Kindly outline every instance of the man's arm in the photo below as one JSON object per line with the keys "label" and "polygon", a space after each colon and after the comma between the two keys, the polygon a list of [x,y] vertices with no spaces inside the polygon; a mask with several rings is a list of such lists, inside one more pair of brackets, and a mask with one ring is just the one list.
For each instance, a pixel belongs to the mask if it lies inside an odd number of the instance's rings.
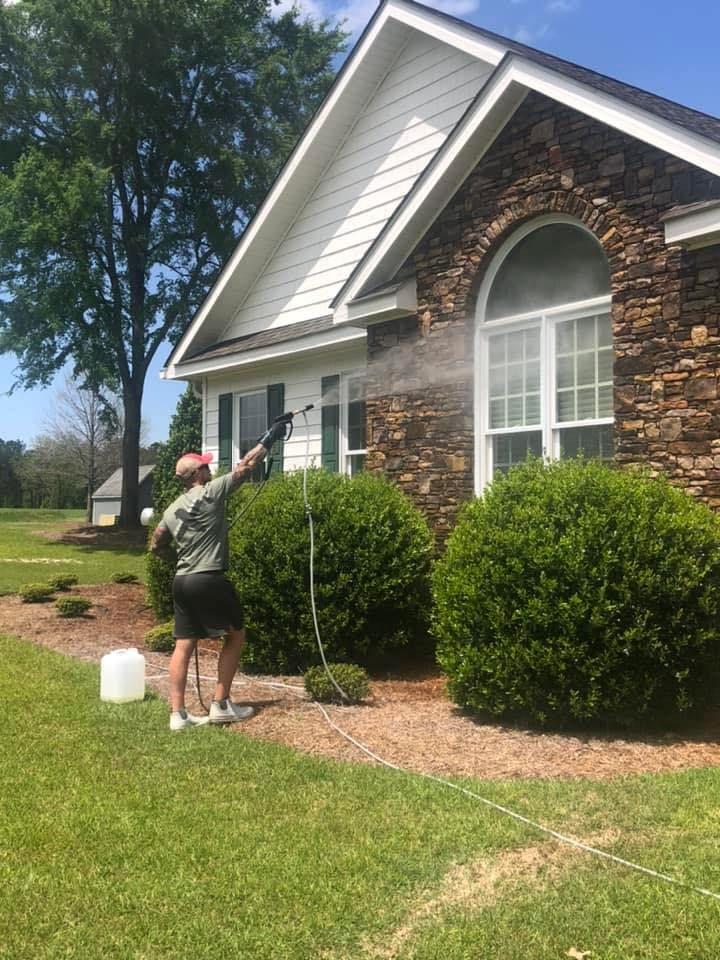
{"label": "man's arm", "polygon": [[160,523],[155,529],[153,533],[150,545],[150,551],[162,559],[172,561],[176,559],[176,555],[171,545],[172,539],[169,529]]}
{"label": "man's arm", "polygon": [[267,447],[259,442],[253,449],[247,452],[237,464],[234,469],[232,474],[234,483],[239,484],[250,475],[255,467],[265,459],[269,451]]}

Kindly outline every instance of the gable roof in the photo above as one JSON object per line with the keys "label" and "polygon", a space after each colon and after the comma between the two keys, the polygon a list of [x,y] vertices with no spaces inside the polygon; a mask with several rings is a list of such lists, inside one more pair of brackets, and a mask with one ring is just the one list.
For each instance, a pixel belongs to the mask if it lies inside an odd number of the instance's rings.
{"label": "gable roof", "polygon": [[[110,476],[110,477],[93,492],[92,498],[111,499],[121,498],[121,493],[123,469],[118,467]],[[156,465],[140,465],[138,472],[138,479],[140,485],[151,475]]]}
{"label": "gable roof", "polygon": [[168,359],[165,376],[182,376],[178,365],[217,345],[232,310],[243,300],[321,177],[326,164],[348,134],[356,109],[365,104],[378,79],[387,71],[402,40],[414,29],[473,55],[495,68],[475,99],[383,228],[329,305],[327,315],[334,311],[335,324],[350,322],[345,304],[390,281],[416,242],[491,143],[531,89],[550,96],[701,167],[720,174],[720,120],[444,14],[411,0],[385,0],[374,14],[330,90],[206,298]]}

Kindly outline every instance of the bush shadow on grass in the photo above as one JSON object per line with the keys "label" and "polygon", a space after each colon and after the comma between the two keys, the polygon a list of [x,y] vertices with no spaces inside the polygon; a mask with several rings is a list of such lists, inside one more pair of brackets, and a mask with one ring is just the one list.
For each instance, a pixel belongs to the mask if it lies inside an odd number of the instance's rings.
{"label": "bush shadow on grass", "polygon": [[49,543],[60,546],[72,546],[86,549],[90,551],[95,550],[114,551],[142,555],[147,549],[147,528],[127,529],[116,527],[102,527],[91,525],[81,525],[67,530],[41,534]]}

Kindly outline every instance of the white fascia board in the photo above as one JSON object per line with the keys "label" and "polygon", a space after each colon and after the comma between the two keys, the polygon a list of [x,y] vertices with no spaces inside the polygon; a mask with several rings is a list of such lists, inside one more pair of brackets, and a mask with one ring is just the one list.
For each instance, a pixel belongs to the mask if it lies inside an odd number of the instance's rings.
{"label": "white fascia board", "polygon": [[642,141],[711,173],[720,177],[720,144],[642,109],[619,98],[567,77],[541,65],[513,56],[512,61],[512,74],[515,81]]}
{"label": "white fascia board", "polygon": [[346,305],[347,314],[346,322],[353,324],[365,326],[384,321],[414,315],[417,311],[417,295],[416,278],[412,277],[391,291],[381,291],[376,294],[363,297]]}
{"label": "white fascia board", "polygon": [[495,66],[499,64],[507,52],[507,47],[493,41],[489,38],[478,35],[468,25],[448,20],[446,16],[427,9],[422,10],[415,6],[403,3],[403,0],[389,0],[384,9],[388,16],[422,33],[430,35],[439,41]]}
{"label": "white fascia board", "polygon": [[366,330],[357,328],[345,327],[339,330],[334,329],[294,340],[259,348],[235,355],[231,354],[204,360],[200,358],[196,361],[170,365],[161,372],[162,379],[173,380],[186,380],[195,377],[297,357],[303,354],[333,348],[347,344],[366,340]]}
{"label": "white fascia board", "polygon": [[696,134],[616,98],[514,54],[509,54],[480,92],[476,100],[408,195],[334,304],[334,319],[337,324],[348,322],[347,304],[365,288],[389,281],[435,218],[482,157],[529,91],[535,91],[720,177],[720,144]]}
{"label": "white fascia board", "polygon": [[720,243],[720,201],[711,207],[686,212],[676,215],[667,215],[665,219],[665,241],[667,245],[678,244],[689,249],[694,249]]}

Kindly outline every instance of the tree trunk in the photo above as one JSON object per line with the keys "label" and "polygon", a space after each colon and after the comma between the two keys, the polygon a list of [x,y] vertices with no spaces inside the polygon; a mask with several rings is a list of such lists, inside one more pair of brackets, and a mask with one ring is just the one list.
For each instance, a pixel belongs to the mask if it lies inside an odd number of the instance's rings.
{"label": "tree trunk", "polygon": [[139,484],[138,480],[140,432],[141,428],[141,410],[143,387],[142,380],[133,379],[124,387],[124,426],[122,450],[122,481],[120,526],[126,529],[140,528]]}

